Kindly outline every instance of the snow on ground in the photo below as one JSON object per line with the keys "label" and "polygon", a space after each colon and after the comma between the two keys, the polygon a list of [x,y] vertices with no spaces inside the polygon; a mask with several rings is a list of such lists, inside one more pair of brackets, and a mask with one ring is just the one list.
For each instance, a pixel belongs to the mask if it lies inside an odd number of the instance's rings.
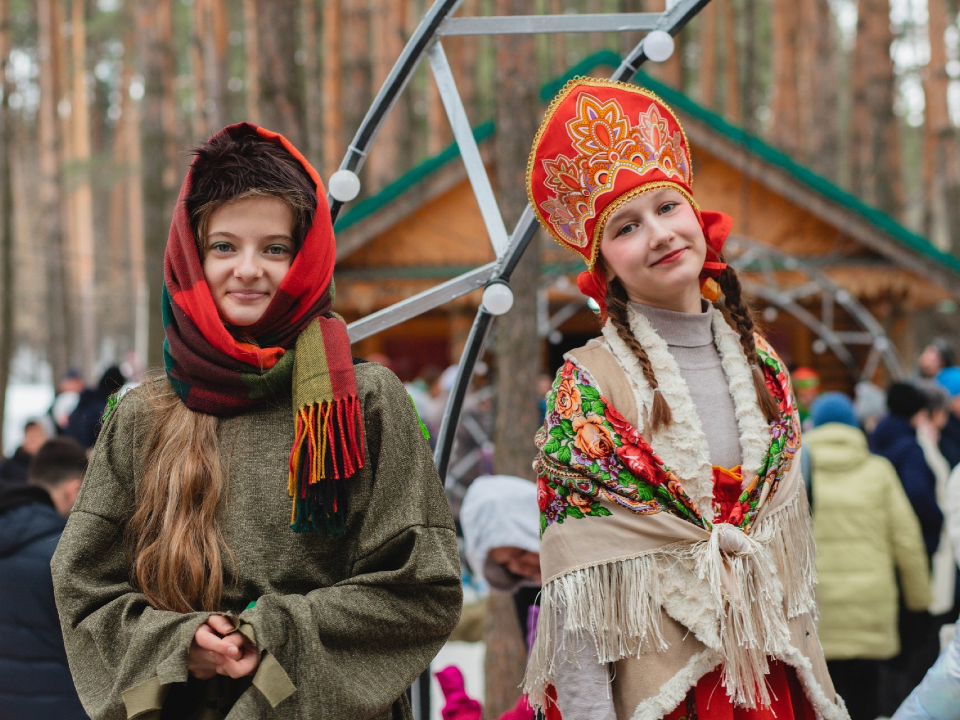
{"label": "snow on ground", "polygon": [[[7,389],[4,422],[2,437],[2,451],[4,456],[10,456],[16,449],[22,440],[24,424],[29,420],[43,417],[54,401],[54,390],[52,386],[45,384],[10,384]],[[48,433],[52,429],[47,427]]]}
{"label": "snow on ground", "polygon": [[470,642],[450,641],[442,648],[431,664],[431,720],[442,720],[441,711],[444,705],[444,697],[434,673],[452,665],[458,666],[464,676],[466,693],[483,704],[485,684],[484,666],[485,654],[485,642]]}

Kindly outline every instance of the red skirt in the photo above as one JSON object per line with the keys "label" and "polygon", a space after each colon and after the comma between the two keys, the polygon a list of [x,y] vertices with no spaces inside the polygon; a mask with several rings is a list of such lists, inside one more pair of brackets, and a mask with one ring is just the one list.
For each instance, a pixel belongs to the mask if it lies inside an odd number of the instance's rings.
{"label": "red skirt", "polygon": [[769,706],[747,709],[735,707],[721,683],[721,667],[717,668],[700,679],[695,687],[688,692],[686,699],[672,712],[665,716],[664,720],[816,720],[816,715],[800,684],[793,668],[779,661],[771,661],[767,681],[771,702]]}

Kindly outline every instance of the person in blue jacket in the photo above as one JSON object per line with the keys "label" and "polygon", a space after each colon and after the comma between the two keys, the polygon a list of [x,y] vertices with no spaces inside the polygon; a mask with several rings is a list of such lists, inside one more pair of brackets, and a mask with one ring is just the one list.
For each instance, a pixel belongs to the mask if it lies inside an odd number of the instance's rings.
{"label": "person in blue jacket", "polygon": [[0,485],[0,719],[5,720],[79,720],[87,718],[74,687],[67,660],[53,590],[50,563],[62,530],[79,491],[87,464],[86,451],[76,441],[66,438],[49,440],[39,449],[29,467],[28,484]]}
{"label": "person in blue jacket", "polygon": [[909,383],[893,383],[888,390],[887,405],[889,414],[878,423],[869,440],[871,452],[887,458],[894,466],[910,502],[920,522],[928,557],[932,557],[937,548],[943,524],[943,516],[936,499],[936,482],[934,474],[925,461],[923,451],[917,440],[917,425],[928,417],[928,400],[921,390]]}

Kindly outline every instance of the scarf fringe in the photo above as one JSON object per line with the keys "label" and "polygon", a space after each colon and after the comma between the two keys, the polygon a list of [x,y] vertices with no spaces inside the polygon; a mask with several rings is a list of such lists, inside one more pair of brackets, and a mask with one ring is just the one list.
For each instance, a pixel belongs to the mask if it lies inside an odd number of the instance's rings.
{"label": "scarf fringe", "polygon": [[317,403],[298,409],[295,422],[295,437],[289,465],[288,490],[293,500],[291,514],[291,528],[298,533],[312,532],[339,535],[345,533],[345,511],[348,488],[346,479],[362,467],[364,451],[360,402],[356,395],[344,398]]}
{"label": "scarf fringe", "polygon": [[801,486],[795,498],[758,522],[742,553],[733,555],[722,552],[716,526],[708,542],[670,544],[648,554],[578,569],[551,580],[542,589],[538,630],[523,686],[533,705],[545,708],[547,686],[555,684],[555,670],[569,642],[587,640],[595,645],[597,661],[604,664],[668,648],[662,634],[663,608],[723,660],[723,685],[734,704],[748,709],[771,704],[766,679],[769,657],[787,657],[796,651],[791,645],[787,619],[815,609],[815,556],[805,494]]}

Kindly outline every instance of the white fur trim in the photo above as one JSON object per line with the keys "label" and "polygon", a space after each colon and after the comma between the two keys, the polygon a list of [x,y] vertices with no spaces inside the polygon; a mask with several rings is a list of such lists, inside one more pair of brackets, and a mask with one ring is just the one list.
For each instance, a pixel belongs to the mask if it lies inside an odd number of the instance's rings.
{"label": "white fur trim", "polygon": [[[766,456],[770,443],[770,432],[769,425],[759,407],[750,362],[746,357],[737,335],[727,323],[720,312],[715,312],[713,320],[714,341],[721,357],[721,365],[726,376],[733,401],[739,430],[742,455],[742,470],[745,484],[751,482],[756,475]],[[751,360],[756,363],[756,357]]]}
{"label": "white fur trim", "polygon": [[669,426],[644,433],[642,426],[652,406],[654,395],[653,390],[644,377],[638,360],[619,336],[611,320],[605,323],[602,332],[633,386],[637,403],[640,431],[663,461],[676,475],[694,504],[705,517],[712,518],[713,475],[706,436],[687,385],[666,343],[643,315],[627,308],[631,331],[646,353],[655,372],[660,391],[672,410],[673,421]]}
{"label": "white fur trim", "polygon": [[715,652],[711,650],[705,650],[692,656],[685,667],[660,687],[658,694],[640,702],[632,715],[631,720],[659,720],[679,706],[684,700],[687,694],[703,676],[710,672],[722,662],[722,658]]}

